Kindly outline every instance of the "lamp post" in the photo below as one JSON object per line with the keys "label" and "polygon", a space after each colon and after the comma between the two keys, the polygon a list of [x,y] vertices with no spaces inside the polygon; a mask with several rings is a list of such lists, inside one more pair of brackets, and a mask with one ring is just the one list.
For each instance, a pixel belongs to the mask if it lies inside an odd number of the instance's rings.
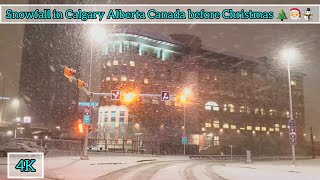
{"label": "lamp post", "polygon": [[[97,42],[101,42],[103,41],[105,36],[105,32],[104,29],[98,26],[92,26],[90,29],[90,34],[89,32],[90,38],[90,54],[89,73],[89,81],[88,88],[89,92],[91,92],[91,88],[92,72],[93,51],[93,40]],[[88,125],[85,125],[85,133],[84,140],[83,155],[81,158],[81,159],[88,160],[88,150],[87,152],[88,144]],[[87,102],[91,102],[91,96],[90,94],[87,98]]]}
{"label": "lamp post", "polygon": [[4,98],[5,88],[5,78],[4,74],[0,72],[0,76],[2,77],[2,93],[1,97],[0,112],[0,122],[2,122],[3,107]]}
{"label": "lamp post", "polygon": [[[15,98],[11,103],[11,104],[15,109],[16,107],[15,118],[15,123],[16,125],[14,126],[18,125],[17,124],[20,120],[20,118],[18,116],[19,104],[20,104],[19,100]],[[16,131],[17,127],[16,128],[15,126],[14,138],[18,137],[17,136],[17,135]]]}
{"label": "lamp post", "polygon": [[[293,111],[292,98],[291,81],[291,72],[290,63],[292,59],[297,57],[297,50],[293,48],[286,48],[280,53],[282,53],[282,57],[286,59],[287,63],[288,81],[289,93],[289,97],[290,115],[290,119],[293,120]],[[295,143],[292,143],[291,147],[292,151],[292,162],[294,166],[296,163],[296,156],[295,147]]]}
{"label": "lamp post", "polygon": [[[189,96],[190,97],[192,93],[192,92],[190,88],[184,88],[183,91],[182,95],[180,96],[180,100],[183,104],[183,121],[184,123],[183,128],[184,126],[183,131],[184,129],[183,134],[185,137],[186,135],[186,104]],[[186,155],[186,143],[182,144],[184,145],[184,155]]]}

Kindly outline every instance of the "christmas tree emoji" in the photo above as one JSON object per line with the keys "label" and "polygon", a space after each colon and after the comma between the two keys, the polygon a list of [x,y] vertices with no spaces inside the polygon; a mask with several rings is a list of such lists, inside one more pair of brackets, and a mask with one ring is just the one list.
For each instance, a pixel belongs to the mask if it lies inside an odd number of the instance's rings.
{"label": "christmas tree emoji", "polygon": [[285,19],[287,19],[285,12],[282,10],[281,10],[278,15],[277,19],[280,19],[282,21]]}

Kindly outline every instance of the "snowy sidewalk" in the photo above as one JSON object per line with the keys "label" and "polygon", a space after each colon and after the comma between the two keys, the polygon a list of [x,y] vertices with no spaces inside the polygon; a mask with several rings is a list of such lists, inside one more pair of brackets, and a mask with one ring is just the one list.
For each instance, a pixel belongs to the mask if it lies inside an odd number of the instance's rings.
{"label": "snowy sidewalk", "polygon": [[313,160],[300,160],[296,162],[297,166],[292,166],[292,161],[277,161],[259,162],[255,162],[251,164],[239,163],[231,163],[224,166],[213,166],[214,171],[222,177],[228,180],[257,180],[255,179],[264,180],[268,180],[272,179],[277,180],[288,180],[286,179],[295,180],[313,180],[320,179],[320,172],[319,174],[320,166],[320,159]]}

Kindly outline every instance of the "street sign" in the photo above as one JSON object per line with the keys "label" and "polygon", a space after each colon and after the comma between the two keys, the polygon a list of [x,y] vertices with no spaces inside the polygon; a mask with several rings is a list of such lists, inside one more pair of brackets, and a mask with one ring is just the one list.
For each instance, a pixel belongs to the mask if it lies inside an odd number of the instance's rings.
{"label": "street sign", "polygon": [[91,119],[90,115],[84,115],[83,118],[83,123],[86,124],[90,124]]}
{"label": "street sign", "polygon": [[121,92],[120,90],[112,90],[111,93],[111,100],[120,100],[120,96]]}
{"label": "street sign", "polygon": [[187,137],[182,137],[182,143],[183,145],[187,144]]}
{"label": "street sign", "polygon": [[291,146],[292,145],[297,143],[296,140],[296,138],[291,138],[290,141]]}
{"label": "street sign", "polygon": [[289,120],[288,126],[289,128],[289,132],[290,144],[292,145],[296,144],[296,131],[295,122],[292,118],[292,120]]}
{"label": "street sign", "polygon": [[31,117],[29,116],[24,116],[23,121],[25,124],[30,124],[31,122]]}
{"label": "street sign", "polygon": [[99,106],[99,103],[95,102],[80,102],[79,101],[78,106]]}
{"label": "street sign", "polygon": [[291,127],[295,127],[295,121],[293,120],[289,120],[289,125],[287,126]]}
{"label": "street sign", "polygon": [[289,134],[296,134],[296,130],[295,127],[289,127]]}
{"label": "street sign", "polygon": [[170,101],[170,92],[168,91],[161,91],[161,100],[164,101]]}

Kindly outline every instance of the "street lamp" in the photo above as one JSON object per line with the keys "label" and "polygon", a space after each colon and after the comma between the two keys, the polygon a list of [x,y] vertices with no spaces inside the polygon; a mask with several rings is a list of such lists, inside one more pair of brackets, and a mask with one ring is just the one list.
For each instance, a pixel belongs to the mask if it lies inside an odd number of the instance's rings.
{"label": "street lamp", "polygon": [[133,102],[136,96],[136,94],[132,92],[130,92],[124,95],[124,100],[123,98],[124,102],[129,103]]}
{"label": "street lamp", "polygon": [[[290,113],[290,120],[293,120],[293,113],[292,98],[291,81],[291,72],[290,65],[292,61],[298,57],[298,51],[294,48],[286,48],[281,51],[281,57],[287,61],[288,80],[289,93],[289,97]],[[295,145],[293,142],[291,146],[292,150],[292,155],[293,165],[295,165],[296,158],[295,151]]]}
{"label": "street lamp", "polygon": [[[91,88],[92,72],[93,51],[93,41],[100,43],[104,41],[106,36],[105,31],[101,26],[93,25],[95,26],[91,26],[89,30],[90,46],[90,55],[89,74],[89,81],[88,88],[89,92],[91,92]],[[83,155],[81,158],[81,159],[86,160],[88,160],[88,153],[87,149],[88,145],[88,125],[85,125],[84,128],[85,133],[84,140],[83,151]],[[91,96],[88,96],[87,101],[90,102],[91,102]]]}
{"label": "street lamp", "polygon": [[89,31],[90,45],[90,58],[89,75],[89,93],[91,89],[91,85],[92,69],[92,64],[93,56],[92,58],[93,52],[93,41],[100,43],[101,43],[105,40],[106,36],[105,29],[100,26],[96,25],[92,26],[91,26]]}
{"label": "street lamp", "polygon": [[[16,107],[15,118],[15,122],[17,125],[18,121],[19,123],[21,119],[18,117],[18,111],[20,103],[20,102],[16,97],[11,103],[11,104],[15,109]],[[15,129],[14,138],[18,137],[16,135],[16,126]]]}

